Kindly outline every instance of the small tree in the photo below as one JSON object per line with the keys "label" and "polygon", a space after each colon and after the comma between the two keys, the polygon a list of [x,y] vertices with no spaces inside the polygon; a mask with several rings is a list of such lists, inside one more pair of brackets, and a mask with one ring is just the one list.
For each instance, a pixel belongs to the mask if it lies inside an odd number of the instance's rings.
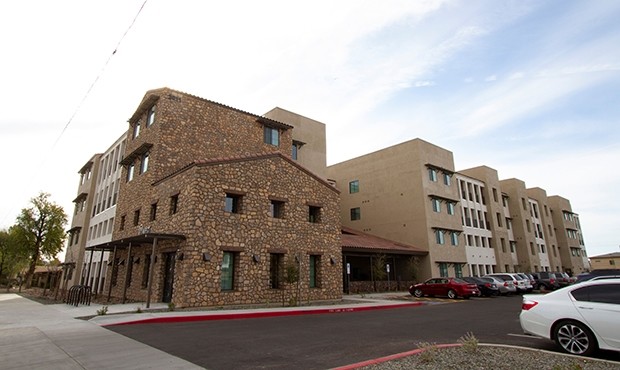
{"label": "small tree", "polygon": [[377,286],[376,281],[382,281],[386,280],[387,276],[386,266],[387,262],[387,258],[386,258],[385,254],[378,254],[373,258],[372,267],[371,265],[372,270],[373,282],[374,286],[374,290],[377,291]]}
{"label": "small tree", "polygon": [[37,264],[42,256],[52,260],[62,249],[65,237],[65,226],[67,222],[67,216],[62,208],[49,200],[50,194],[45,193],[41,193],[36,197],[31,199],[31,207],[22,209],[15,226],[18,242],[22,244],[27,251],[30,257],[30,264],[26,276],[26,287],[31,287],[32,279]]}
{"label": "small tree", "polygon": [[293,292],[291,292],[291,296],[289,300],[289,305],[291,306],[296,305],[299,299],[298,294],[298,289],[292,284],[299,284],[300,278],[300,272],[298,263],[291,257],[285,267],[285,280],[288,286],[294,288]]}
{"label": "small tree", "polygon": [[419,257],[413,256],[412,256],[407,260],[406,267],[406,277],[414,281],[417,281],[420,260]]}
{"label": "small tree", "polygon": [[28,265],[28,254],[26,250],[18,241],[15,227],[12,227],[8,230],[0,230],[0,281],[5,281],[9,290],[10,286],[10,280],[20,271]]}

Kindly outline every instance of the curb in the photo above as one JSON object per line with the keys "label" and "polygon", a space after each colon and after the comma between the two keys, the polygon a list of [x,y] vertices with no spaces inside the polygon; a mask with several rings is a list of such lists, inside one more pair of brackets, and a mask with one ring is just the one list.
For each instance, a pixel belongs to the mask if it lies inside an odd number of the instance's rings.
{"label": "curb", "polygon": [[[419,354],[427,350],[426,348],[420,348],[422,349],[417,349],[374,359],[364,361],[353,364],[343,366],[332,369],[333,370],[350,370],[357,369],[362,367],[374,365],[385,362],[395,360],[406,357]],[[442,348],[459,347],[462,345],[457,343],[458,344],[443,344],[435,345],[436,348]]]}
{"label": "curb", "polygon": [[369,306],[334,308],[324,308],[303,310],[277,311],[243,312],[239,313],[231,312],[227,313],[211,314],[164,316],[118,322],[99,325],[104,327],[111,326],[142,324],[167,323],[174,323],[204,321],[225,320],[239,319],[262,318],[286,316],[293,316],[317,314],[327,314],[357,312],[375,310],[410,307],[425,305],[421,302],[411,302],[409,303]]}

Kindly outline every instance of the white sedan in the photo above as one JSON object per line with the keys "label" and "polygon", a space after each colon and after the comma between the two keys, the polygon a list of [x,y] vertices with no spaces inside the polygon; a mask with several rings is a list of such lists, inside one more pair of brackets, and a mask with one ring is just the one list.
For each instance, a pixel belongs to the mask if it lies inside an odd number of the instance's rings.
{"label": "white sedan", "polygon": [[520,317],[520,324],[525,333],[553,340],[562,350],[568,353],[579,355],[590,355],[599,348],[607,350],[620,351],[620,279],[608,279],[604,280],[588,281],[563,288],[544,295],[524,295]]}

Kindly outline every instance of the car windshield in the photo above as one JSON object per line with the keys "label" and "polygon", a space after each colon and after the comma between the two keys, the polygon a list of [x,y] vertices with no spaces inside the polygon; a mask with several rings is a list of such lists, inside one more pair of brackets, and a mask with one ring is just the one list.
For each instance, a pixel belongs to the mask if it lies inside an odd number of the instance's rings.
{"label": "car windshield", "polygon": [[461,284],[468,284],[470,283],[460,278],[455,278],[454,277],[453,282]]}

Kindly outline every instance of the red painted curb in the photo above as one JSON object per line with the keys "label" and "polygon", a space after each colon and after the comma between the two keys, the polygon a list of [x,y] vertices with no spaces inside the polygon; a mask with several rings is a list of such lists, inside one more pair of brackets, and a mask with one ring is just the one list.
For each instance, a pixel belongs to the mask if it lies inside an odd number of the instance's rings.
{"label": "red painted curb", "polygon": [[[427,350],[423,348],[409,351],[369,360],[332,369],[333,370],[352,370],[367,366],[369,366],[410,356],[419,354]],[[440,344],[435,346],[438,348],[442,348],[457,347],[461,346],[461,344]]]}
{"label": "red painted curb", "polygon": [[285,316],[292,316],[316,314],[341,313],[397,308],[417,306],[423,305],[423,302],[413,302],[391,305],[373,306],[367,306],[340,308],[325,308],[309,310],[281,311],[270,311],[256,312],[234,313],[211,314],[187,316],[171,316],[150,318],[139,320],[116,323],[101,325],[105,326],[130,325],[137,324],[168,323],[221,320],[259,318]]}

